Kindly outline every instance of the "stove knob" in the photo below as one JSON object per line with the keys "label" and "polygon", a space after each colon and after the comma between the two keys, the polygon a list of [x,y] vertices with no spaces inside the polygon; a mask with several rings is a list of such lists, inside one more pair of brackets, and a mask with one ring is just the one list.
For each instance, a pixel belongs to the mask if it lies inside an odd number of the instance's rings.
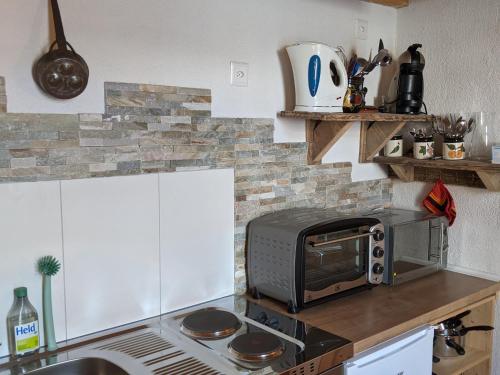
{"label": "stove knob", "polygon": [[373,234],[373,237],[376,242],[377,241],[382,241],[384,238],[385,237],[383,232],[378,230]]}
{"label": "stove knob", "polygon": [[384,266],[378,263],[377,263],[373,266],[372,270],[374,274],[383,274],[384,270]]}
{"label": "stove knob", "polygon": [[270,318],[266,325],[270,327],[270,328],[277,329],[279,328],[279,320],[277,318],[274,317]]}
{"label": "stove knob", "polygon": [[377,246],[373,248],[373,256],[377,258],[380,258],[384,256],[384,251],[381,247]]}
{"label": "stove knob", "polygon": [[265,325],[268,318],[266,313],[264,312],[262,312],[258,314],[255,320],[260,323]]}

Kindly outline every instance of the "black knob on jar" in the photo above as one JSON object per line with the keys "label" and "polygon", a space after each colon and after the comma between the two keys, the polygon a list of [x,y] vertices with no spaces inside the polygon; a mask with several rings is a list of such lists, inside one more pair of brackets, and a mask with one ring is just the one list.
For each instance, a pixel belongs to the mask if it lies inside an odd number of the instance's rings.
{"label": "black knob on jar", "polygon": [[383,274],[384,270],[384,269],[383,265],[382,265],[378,263],[377,263],[373,266],[372,270],[374,274]]}
{"label": "black knob on jar", "polygon": [[374,240],[377,241],[382,241],[384,238],[384,233],[381,231],[377,230],[373,235]]}
{"label": "black knob on jar", "polygon": [[384,249],[378,246],[375,246],[373,250],[373,256],[377,258],[380,258],[384,256]]}

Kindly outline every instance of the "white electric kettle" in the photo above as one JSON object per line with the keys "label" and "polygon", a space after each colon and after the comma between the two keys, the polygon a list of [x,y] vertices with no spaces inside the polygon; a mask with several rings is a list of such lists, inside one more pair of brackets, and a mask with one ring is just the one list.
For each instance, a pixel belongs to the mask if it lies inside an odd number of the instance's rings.
{"label": "white electric kettle", "polygon": [[295,111],[324,112],[342,112],[343,99],[347,88],[348,82],[346,69],[337,49],[321,43],[306,42],[290,45],[286,49],[290,59],[293,71],[295,86]]}

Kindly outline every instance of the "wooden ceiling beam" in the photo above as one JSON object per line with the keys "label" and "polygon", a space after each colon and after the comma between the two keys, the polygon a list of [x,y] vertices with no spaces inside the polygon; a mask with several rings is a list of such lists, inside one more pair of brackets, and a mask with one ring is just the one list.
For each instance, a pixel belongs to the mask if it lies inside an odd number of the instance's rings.
{"label": "wooden ceiling beam", "polygon": [[408,7],[409,3],[410,0],[361,0],[363,1],[392,7],[397,8]]}

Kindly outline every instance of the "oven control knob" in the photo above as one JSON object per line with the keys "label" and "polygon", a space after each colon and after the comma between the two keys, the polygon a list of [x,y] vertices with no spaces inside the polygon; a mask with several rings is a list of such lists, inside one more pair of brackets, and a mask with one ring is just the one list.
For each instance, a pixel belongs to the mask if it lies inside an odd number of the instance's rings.
{"label": "oven control knob", "polygon": [[260,323],[265,324],[268,318],[267,314],[264,312],[260,312],[257,316],[255,320]]}
{"label": "oven control knob", "polygon": [[381,231],[377,230],[373,235],[374,240],[377,241],[382,241],[384,238],[384,233]]}
{"label": "oven control knob", "polygon": [[270,328],[277,329],[279,328],[279,321],[276,317],[272,317],[268,320],[267,324]]}
{"label": "oven control knob", "polygon": [[383,274],[384,270],[384,269],[383,265],[382,265],[378,263],[377,263],[373,266],[372,270],[374,274]]}
{"label": "oven control knob", "polygon": [[381,247],[377,246],[373,248],[373,256],[377,258],[380,258],[384,256],[384,251]]}

